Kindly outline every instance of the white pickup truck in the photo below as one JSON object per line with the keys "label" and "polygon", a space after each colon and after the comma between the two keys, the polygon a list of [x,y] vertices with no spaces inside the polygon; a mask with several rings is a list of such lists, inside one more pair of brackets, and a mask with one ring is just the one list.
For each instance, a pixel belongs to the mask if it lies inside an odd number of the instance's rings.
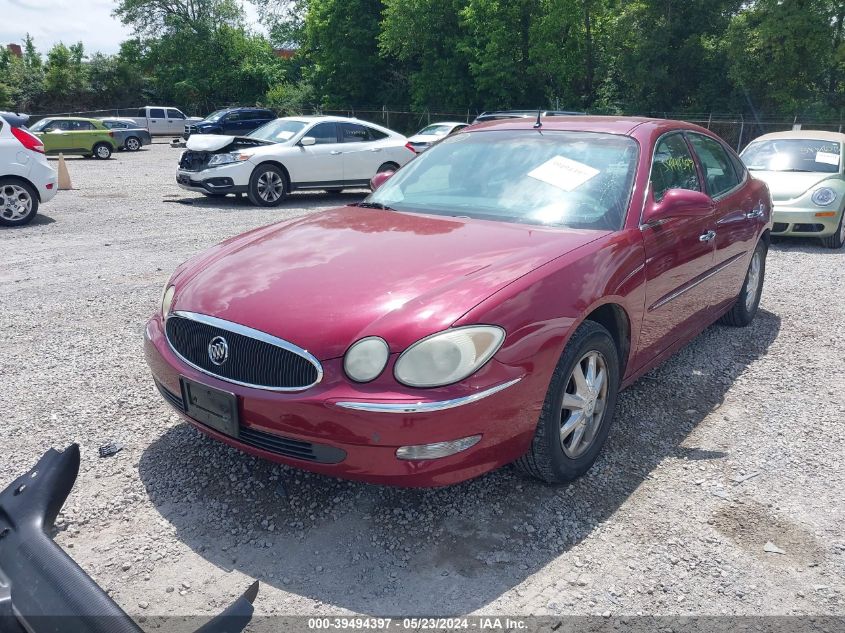
{"label": "white pickup truck", "polygon": [[188,117],[178,109],[170,107],[146,106],[137,110],[137,116],[131,117],[142,129],[147,129],[153,135],[170,136],[168,135],[181,136],[184,132],[186,123],[201,121],[202,117]]}

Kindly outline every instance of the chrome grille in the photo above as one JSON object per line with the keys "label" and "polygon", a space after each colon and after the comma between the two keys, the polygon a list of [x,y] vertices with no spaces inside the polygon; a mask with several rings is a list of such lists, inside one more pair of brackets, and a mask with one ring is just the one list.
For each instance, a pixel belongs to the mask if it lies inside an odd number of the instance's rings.
{"label": "chrome grille", "polygon": [[[166,335],[171,348],[188,364],[205,373],[236,384],[276,391],[297,391],[306,389],[318,383],[322,377],[322,369],[318,360],[307,352],[288,342],[251,328],[212,317],[192,313],[176,312],[166,319]],[[220,365],[213,362],[209,353],[209,345],[219,337],[224,338],[228,349],[227,357]]]}

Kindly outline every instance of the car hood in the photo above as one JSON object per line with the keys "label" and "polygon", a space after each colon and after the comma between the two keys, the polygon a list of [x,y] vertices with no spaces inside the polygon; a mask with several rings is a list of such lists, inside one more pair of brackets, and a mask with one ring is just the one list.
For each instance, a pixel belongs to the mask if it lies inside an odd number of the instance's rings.
{"label": "car hood", "polygon": [[384,336],[395,353],[423,336],[449,327],[466,312],[503,287],[545,263],[599,238],[607,232],[555,229],[489,221],[434,216],[352,207],[346,207],[255,230],[219,245],[183,265],[172,279],[176,287],[173,309],[209,315],[258,329],[301,346],[322,360],[342,356],[348,346],[363,335]]}
{"label": "car hood", "polygon": [[829,179],[831,182],[840,181],[842,177],[838,174],[814,172],[756,171],[752,171],[753,177],[766,183],[769,188],[773,201],[784,201],[799,198],[809,190]]}
{"label": "car hood", "polygon": [[210,134],[208,135],[191,135],[186,142],[186,148],[195,151],[215,151],[223,148],[231,143],[237,137],[229,135],[220,135]]}
{"label": "car hood", "polygon": [[408,138],[408,141],[418,143],[423,142],[432,143],[438,140],[443,137],[437,135],[415,135]]}

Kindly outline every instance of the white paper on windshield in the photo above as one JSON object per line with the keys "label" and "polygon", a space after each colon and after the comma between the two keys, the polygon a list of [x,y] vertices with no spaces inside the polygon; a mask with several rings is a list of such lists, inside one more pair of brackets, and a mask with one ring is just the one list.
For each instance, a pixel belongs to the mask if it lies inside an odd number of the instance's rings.
{"label": "white paper on windshield", "polygon": [[294,136],[294,132],[284,130],[277,133],[276,136],[277,139],[286,140],[290,139]]}
{"label": "white paper on windshield", "polygon": [[565,191],[573,191],[600,173],[600,171],[582,163],[558,155],[545,162],[527,174],[530,177],[546,183]]}
{"label": "white paper on windshield", "polygon": [[815,162],[837,166],[839,165],[840,156],[834,153],[819,151],[816,155]]}

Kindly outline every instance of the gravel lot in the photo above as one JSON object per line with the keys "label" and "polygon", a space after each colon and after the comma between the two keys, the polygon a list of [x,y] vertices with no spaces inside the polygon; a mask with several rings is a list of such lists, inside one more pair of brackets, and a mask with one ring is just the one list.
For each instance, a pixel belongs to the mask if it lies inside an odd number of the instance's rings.
{"label": "gravel lot", "polygon": [[[6,413],[0,438],[0,487],[31,466],[45,449],[80,442],[83,469],[62,516],[57,541],[132,615],[216,613],[256,577],[264,583],[256,605],[258,614],[762,614],[845,614],[845,371],[845,251],[832,252],[811,241],[779,242],[772,247],[761,311],[753,327],[742,330],[713,326],[672,359],[622,394],[610,442],[591,473],[572,485],[557,488],[540,485],[506,468],[464,485],[433,491],[390,489],[330,479],[261,462],[209,440],[180,421],[155,391],[142,356],[142,325],[158,305],[163,285],[178,262],[223,239],[253,227],[360,199],[360,195],[295,194],[280,210],[255,209],[242,200],[214,201],[179,190],[173,179],[178,150],[160,143],[135,154],[120,153],[110,161],[67,160],[75,191],[61,192],[28,228],[0,230],[0,331],[2,335],[0,408]],[[127,447],[115,457],[98,459],[96,447],[112,440]],[[768,541],[784,553],[764,551]]]}

